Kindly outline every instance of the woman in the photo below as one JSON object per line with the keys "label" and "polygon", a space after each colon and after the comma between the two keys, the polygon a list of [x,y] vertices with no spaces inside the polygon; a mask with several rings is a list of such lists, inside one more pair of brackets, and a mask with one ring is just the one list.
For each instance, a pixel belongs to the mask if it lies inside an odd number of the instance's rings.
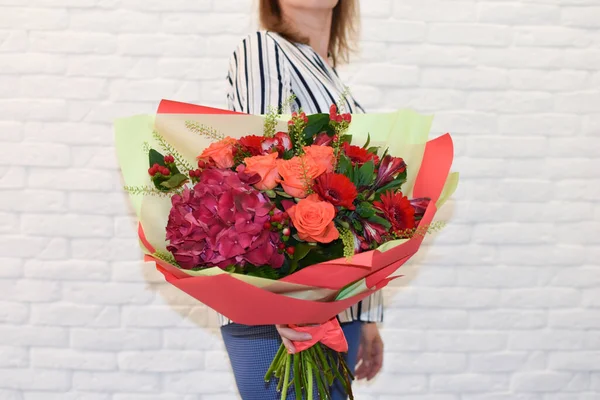
{"label": "woman", "polygon": [[[352,113],[365,112],[351,95],[344,96],[345,88],[335,69],[335,65],[347,60],[357,15],[357,0],[260,0],[260,21],[265,31],[257,32],[244,39],[231,57],[228,78],[228,105],[231,110],[253,114],[266,114],[270,106],[281,107],[291,95],[295,96],[290,111],[297,111],[301,108],[306,113],[327,113],[331,104],[337,103],[340,98],[344,98],[343,103],[337,105]],[[263,377],[282,341],[293,352],[292,340],[309,340],[310,336],[296,332],[284,326],[262,326],[254,327],[237,324],[224,320],[221,330],[231,362],[239,391],[244,400],[273,400],[281,398],[276,391],[276,385],[264,383]],[[349,345],[347,361],[351,368],[358,364],[355,374],[357,379],[372,379],[382,366],[383,345],[375,322],[381,322],[383,309],[382,294],[378,293],[338,315]],[[346,399],[340,387],[334,387],[332,391],[334,400]]]}

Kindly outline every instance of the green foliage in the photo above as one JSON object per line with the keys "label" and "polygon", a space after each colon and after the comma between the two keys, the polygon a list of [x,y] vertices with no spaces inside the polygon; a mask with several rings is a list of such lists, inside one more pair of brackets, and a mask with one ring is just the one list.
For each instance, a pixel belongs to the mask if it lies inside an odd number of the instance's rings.
{"label": "green foliage", "polygon": [[250,266],[252,267],[247,267],[245,271],[246,275],[258,277],[275,280],[279,279],[279,275],[277,271],[273,268],[269,266],[262,266],[258,267]]}
{"label": "green foliage", "polygon": [[356,208],[356,212],[363,218],[368,218],[376,214],[376,210],[371,203],[367,202],[361,202]]}
{"label": "green foliage", "polygon": [[164,161],[164,157],[161,153],[154,149],[150,149],[148,153],[149,157],[149,165],[151,168],[154,164],[158,164],[162,166],[166,166],[165,162]]}
{"label": "green foliage", "polygon": [[177,188],[183,185],[188,179],[186,175],[179,173],[172,176],[167,180],[160,183],[160,185],[164,187],[164,188],[171,189]]}
{"label": "green foliage", "polygon": [[365,149],[367,149],[370,143],[370,133],[368,133],[368,137],[366,142],[363,146],[362,148]]}
{"label": "green foliage", "polygon": [[400,189],[402,185],[406,182],[407,174],[406,170],[396,176],[397,177],[390,182],[378,189],[377,189],[375,193],[378,199],[382,194],[383,194],[388,191],[392,191],[394,192]]}
{"label": "green foliage", "polygon": [[372,184],[375,178],[374,173],[374,162],[371,160],[359,167],[357,166],[354,167],[355,171],[354,176],[354,183],[358,189],[369,186]]}
{"label": "green foliage", "polygon": [[299,262],[309,254],[312,249],[318,248],[315,246],[305,242],[300,242],[295,247],[295,252],[291,261],[289,273],[293,272],[298,268]]}
{"label": "green foliage", "polygon": [[333,132],[329,126],[329,114],[313,114],[308,116],[308,122],[303,132],[304,136],[305,144],[308,145],[312,144],[313,136],[321,132],[326,131],[331,137],[333,134]]}

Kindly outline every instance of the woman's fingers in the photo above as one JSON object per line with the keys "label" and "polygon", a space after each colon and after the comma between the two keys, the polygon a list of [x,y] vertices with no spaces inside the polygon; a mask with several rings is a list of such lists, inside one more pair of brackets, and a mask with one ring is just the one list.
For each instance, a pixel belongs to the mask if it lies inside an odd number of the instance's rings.
{"label": "woman's fingers", "polygon": [[277,329],[282,337],[284,337],[293,341],[306,341],[312,339],[312,336],[308,333],[295,331],[294,329],[287,327],[283,325],[279,325],[278,324]]}
{"label": "woman's fingers", "polygon": [[370,371],[366,374],[367,380],[371,380],[378,374],[381,369],[383,361],[383,342],[380,336],[377,336],[373,343],[372,347],[371,366]]}

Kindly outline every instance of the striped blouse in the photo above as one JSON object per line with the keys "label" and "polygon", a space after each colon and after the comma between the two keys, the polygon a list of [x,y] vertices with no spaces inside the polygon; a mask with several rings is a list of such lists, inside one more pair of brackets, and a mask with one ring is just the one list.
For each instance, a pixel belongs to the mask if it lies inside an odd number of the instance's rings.
{"label": "striped blouse", "polygon": [[[337,104],[347,89],[334,68],[308,45],[288,41],[277,33],[261,31],[250,35],[241,42],[231,57],[227,79],[228,86],[227,101],[230,110],[253,114],[267,114],[269,106],[281,107],[291,95],[295,95],[290,112],[301,110],[308,114],[319,113],[328,113],[331,104],[335,104],[351,113],[364,113],[363,109],[349,93],[343,99],[344,104]],[[338,315],[341,322],[358,320],[380,323],[383,319],[383,294],[379,291]],[[229,323],[228,319],[220,315],[222,325]]]}

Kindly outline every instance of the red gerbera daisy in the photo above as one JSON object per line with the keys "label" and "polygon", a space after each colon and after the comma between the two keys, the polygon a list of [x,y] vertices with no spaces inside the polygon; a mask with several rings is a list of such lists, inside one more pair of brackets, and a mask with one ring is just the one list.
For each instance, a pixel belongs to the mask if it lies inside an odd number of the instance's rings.
{"label": "red gerbera daisy", "polygon": [[361,165],[373,159],[374,164],[377,165],[379,161],[379,157],[375,154],[369,152],[365,149],[358,146],[351,145],[345,141],[343,145],[343,150],[345,154],[351,161],[353,165],[357,164]]}
{"label": "red gerbera daisy", "polygon": [[252,156],[263,155],[262,144],[264,137],[255,135],[248,135],[239,139],[239,142],[245,151],[251,154]]}
{"label": "red gerbera daisy", "polygon": [[332,173],[325,173],[318,177],[315,181],[313,189],[322,199],[336,206],[341,206],[353,211],[355,207],[353,203],[357,196],[357,190],[354,184],[350,180],[349,178],[342,174]]}
{"label": "red gerbera daisy", "polygon": [[403,195],[402,192],[396,192],[388,191],[381,196],[381,201],[376,201],[372,203],[376,208],[382,211],[385,217],[391,223],[393,232],[400,232],[409,229],[413,229],[415,226],[415,220],[414,216],[415,210],[406,196]]}

